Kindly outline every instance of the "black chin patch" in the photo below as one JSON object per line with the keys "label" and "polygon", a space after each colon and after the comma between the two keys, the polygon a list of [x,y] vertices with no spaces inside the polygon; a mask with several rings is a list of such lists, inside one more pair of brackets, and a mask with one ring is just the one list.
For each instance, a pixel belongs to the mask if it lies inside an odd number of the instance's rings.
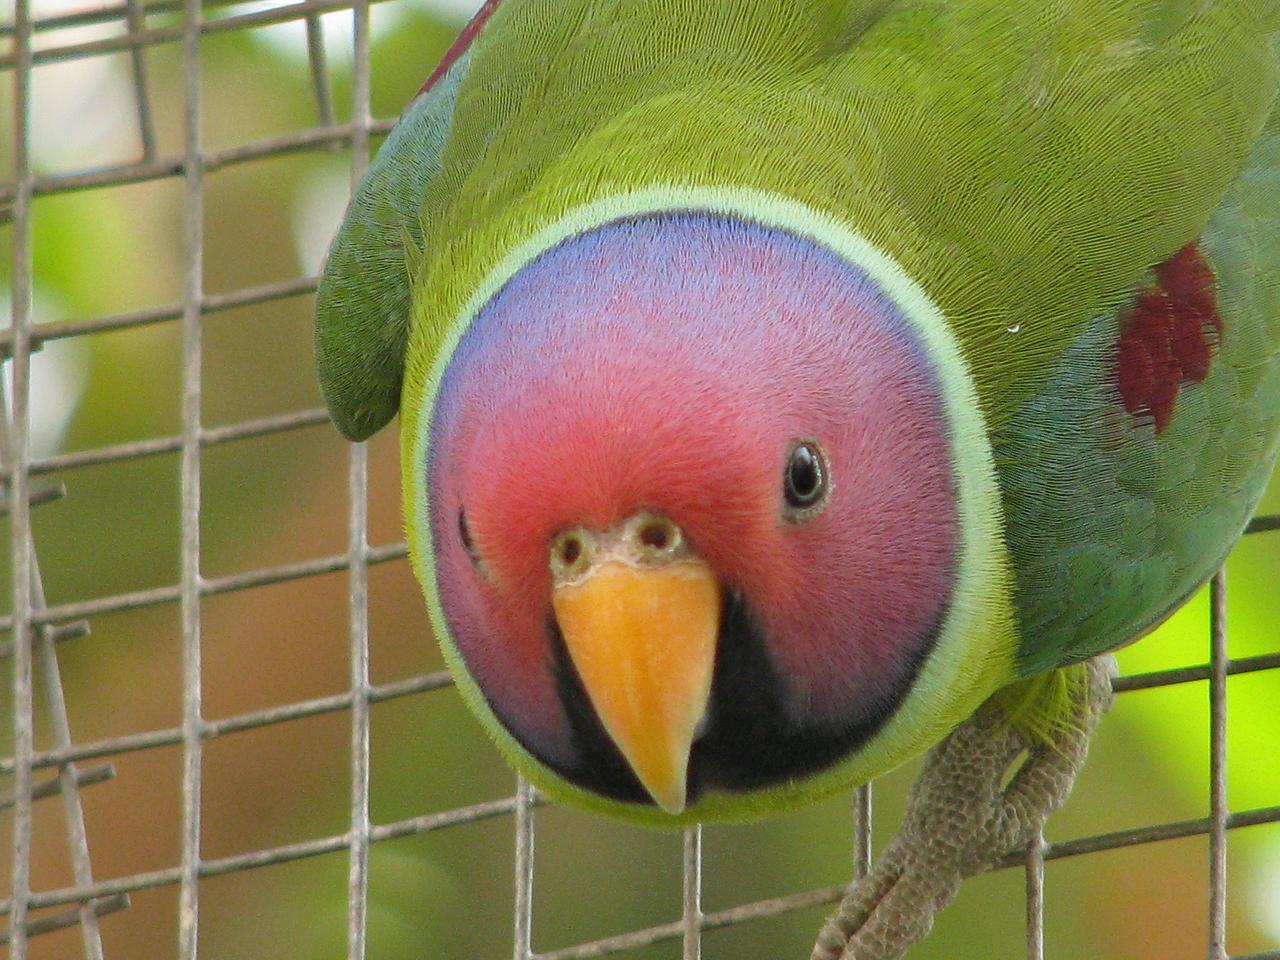
{"label": "black chin patch", "polygon": [[[693,746],[688,774],[688,802],[692,805],[704,791],[748,792],[817,773],[841,761],[876,734],[909,693],[922,665],[933,649],[945,615],[945,609],[915,647],[915,653],[879,700],[863,704],[857,719],[844,724],[800,724],[791,719],[785,701],[785,687],[772,662],[762,630],[742,598],[736,593],[725,593],[707,726]],[[549,619],[551,657],[559,693],[572,728],[576,759],[572,766],[550,765],[569,782],[614,800],[654,805],[650,798],[602,726],[570,658],[557,624]]]}
{"label": "black chin patch", "polygon": [[922,665],[934,647],[942,616],[914,648],[914,655],[882,697],[860,705],[858,717],[844,724],[805,724],[796,722],[786,704],[786,686],[773,664],[763,632],[739,594],[728,594],[724,600],[707,729],[693,746],[689,784],[690,804],[704,791],[747,792],[812,775],[847,758],[881,729],[910,691]]}

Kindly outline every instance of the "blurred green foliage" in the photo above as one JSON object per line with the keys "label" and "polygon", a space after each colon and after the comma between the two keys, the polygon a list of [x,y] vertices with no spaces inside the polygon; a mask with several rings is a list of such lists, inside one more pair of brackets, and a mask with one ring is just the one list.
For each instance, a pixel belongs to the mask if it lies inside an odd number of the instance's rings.
{"label": "blurred green foliage", "polygon": [[[208,448],[202,462],[202,572],[214,576],[344,551],[346,508],[346,447],[324,427]],[[181,183],[174,180],[40,197],[34,219],[38,323],[179,302],[183,272]],[[372,852],[368,954],[377,959],[504,956],[510,950],[512,845],[509,819],[500,818],[377,845]],[[347,830],[349,719],[342,712],[212,740],[205,751],[204,857],[213,858]],[[35,512],[34,531],[50,603],[68,602],[178,581],[178,458],[165,455],[65,473],[68,499]],[[346,578],[337,574],[203,601],[205,716],[216,717],[348,689]],[[1195,838],[1049,865],[1049,955],[1156,960],[1203,953],[1206,843]],[[1125,695],[1104,727],[1075,796],[1049,826],[1053,840],[1207,813],[1207,693],[1203,683]],[[545,950],[678,917],[680,841],[560,808],[538,811],[535,946]],[[320,149],[220,169],[205,176],[204,287],[213,293],[310,273],[342,206],[350,155]],[[373,818],[385,822],[508,794],[513,779],[452,690],[375,705],[373,712]],[[50,388],[53,366],[37,358],[37,401],[75,409],[59,445],[72,451],[177,432],[180,406],[179,326],[161,323],[45,348],[81,380],[79,398]],[[208,879],[201,887],[201,955],[211,958],[344,957],[347,867],[341,855]],[[174,607],[97,617],[90,637],[61,645],[60,656],[78,741],[173,726],[180,720],[181,635]],[[320,404],[311,368],[309,297],[207,315],[203,332],[203,419],[211,426]],[[316,123],[299,26],[211,34],[202,44],[205,147],[212,150],[286,133]],[[763,825],[707,830],[705,910],[843,881],[851,864],[847,798],[838,797]],[[117,780],[85,791],[97,876],[121,876],[178,862],[179,751],[167,748],[120,756]],[[1230,681],[1231,801],[1237,809],[1280,803],[1280,670]],[[1007,871],[972,881],[913,959],[1021,956],[1022,878]],[[396,116],[444,50],[459,25],[419,5],[397,2],[375,8],[388,22],[372,46],[374,116]],[[381,682],[441,667],[408,566],[400,561],[371,572],[373,679]],[[1231,946],[1236,953],[1265,949],[1280,935],[1280,827],[1240,830],[1231,843]],[[1246,538],[1229,563],[1231,653],[1238,657],[1276,650],[1280,533]],[[164,888],[137,893],[129,910],[102,921],[108,957],[165,958],[175,951],[176,893]],[[825,907],[707,933],[705,957],[804,957]],[[1119,655],[1125,673],[1205,661],[1207,606],[1200,596],[1154,635]],[[180,50],[172,44],[147,51],[163,156],[182,152]],[[399,539],[398,466],[394,429],[371,442],[371,541]],[[43,803],[36,818],[36,888],[69,884],[59,806]],[[891,835],[914,764],[877,785],[877,845]],[[72,169],[106,162],[78,148],[74,129],[37,156],[44,169]],[[75,933],[36,939],[36,958],[78,955]],[[334,55],[332,92],[342,114],[350,98],[349,65]],[[99,91],[76,88],[73,73],[57,89],[91,109]],[[11,269],[11,232],[0,230],[0,271]],[[112,57],[112,82],[127,90],[127,60]],[[669,943],[625,954],[645,958],[673,956]],[[1264,510],[1280,512],[1280,485],[1273,485]],[[106,145],[129,154],[128,132]],[[117,128],[133,131],[127,110]]]}

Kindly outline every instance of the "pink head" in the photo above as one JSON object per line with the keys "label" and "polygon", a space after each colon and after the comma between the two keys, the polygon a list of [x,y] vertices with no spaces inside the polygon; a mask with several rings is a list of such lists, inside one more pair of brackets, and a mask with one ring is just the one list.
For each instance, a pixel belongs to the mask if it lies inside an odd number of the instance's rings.
{"label": "pink head", "polygon": [[860,270],[809,240],[718,215],[682,212],[626,220],[568,239],[527,265],[482,309],[449,362],[433,412],[428,460],[431,520],[441,602],[453,641],[498,719],[529,752],[568,781],[614,799],[642,803],[659,794],[610,722],[587,661],[565,643],[566,614],[555,591],[581,583],[579,550],[621,543],[639,516],[679,540],[677,561],[710,571],[719,599],[709,684],[690,721],[675,809],[707,790],[750,791],[822,769],[855,751],[898,708],[930,650],[950,601],[957,547],[953,476],[938,384],[908,322]]}

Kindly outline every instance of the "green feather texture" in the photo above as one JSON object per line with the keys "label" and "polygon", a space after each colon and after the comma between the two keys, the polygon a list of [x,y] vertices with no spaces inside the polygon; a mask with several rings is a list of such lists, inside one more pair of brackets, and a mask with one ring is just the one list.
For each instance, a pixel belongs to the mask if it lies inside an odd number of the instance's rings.
{"label": "green feather texture", "polygon": [[1216,294],[1224,331],[1205,382],[1186,385],[1178,394],[1172,420],[1163,432],[1133,422],[1116,401],[1113,363],[1120,319],[1115,312],[1098,315],[1065,354],[1041,392],[1021,408],[996,440],[1021,632],[1020,669],[1030,674],[1116,647],[1155,626],[1211,575],[1242,531],[1270,476],[1280,432],[1280,113],[1274,113],[1246,168],[1206,225],[1200,246],[1217,276]]}
{"label": "green feather texture", "polygon": [[1015,682],[998,691],[989,702],[1026,744],[1042,744],[1053,748],[1069,730],[1073,717],[1079,717],[1079,706],[1086,695],[1087,679],[1084,665],[1076,664],[1059,669],[1039,673]]}
{"label": "green feather texture", "polygon": [[1142,273],[1196,237],[1245,163],[1276,93],[1278,68],[1267,37],[1277,21],[1271,2],[1222,0],[1187,13],[1183,0],[1069,0],[1045,6],[992,1],[754,2],[507,0],[474,45],[439,177],[427,190],[423,211],[427,235],[439,241],[422,285],[409,363],[424,381],[445,327],[504,253],[576,206],[655,186],[736,187],[780,194],[851,225],[925,287],[959,335],[991,425],[1000,427],[1039,386],[1095,314],[1119,306]]}
{"label": "green feather texture", "polygon": [[[432,564],[418,457],[440,373],[467,320],[553,228],[586,209],[633,209],[638,196],[660,211],[693,194],[762,198],[726,212],[751,219],[752,210],[798,208],[859,237],[921,290],[958,346],[960,375],[976,393],[976,419],[991,441],[1002,512],[990,539],[1010,556],[983,587],[982,601],[1008,613],[980,640],[993,663],[1016,647],[1016,663],[994,667],[994,687],[1077,661],[1127,642],[1157,622],[1213,571],[1242,529],[1274,463],[1280,419],[1280,135],[1280,3],[1273,0],[676,0],[504,0],[442,81],[409,109],[359,188],[328,260],[318,299],[317,354],[326,398],[340,430],[359,440],[401,411],[408,537],[415,570],[431,598]],[[1127,412],[1118,394],[1116,360],[1124,313],[1157,266],[1195,240],[1213,271],[1223,331],[1206,378],[1181,388],[1171,420],[1160,430]],[[1021,722],[1029,732],[1052,732],[1056,707],[1071,700],[1066,682],[1011,692],[1007,709],[1042,702]],[[918,734],[935,739],[973,710],[968,698]],[[463,677],[462,689],[504,742],[477,689]],[[935,660],[964,649],[970,638],[940,637]],[[901,757],[880,756],[859,764],[860,775],[879,772]],[[921,680],[919,694],[941,703],[954,694]]]}
{"label": "green feather texture", "polygon": [[[655,187],[733,187],[784,196],[850,225],[895,259],[941,307],[960,342],[997,450],[1022,636],[1021,672],[1043,670],[1125,641],[1169,610],[1210,572],[1240,530],[1267,476],[1276,429],[1268,378],[1276,348],[1274,192],[1260,185],[1274,168],[1272,137],[1258,141],[1280,82],[1276,42],[1280,13],[1273,0],[1064,0],[1047,6],[987,0],[753,2],[506,0],[474,43],[438,175],[427,187],[422,214],[429,248],[415,306],[406,392],[409,408],[419,402],[445,330],[502,257],[545,226],[584,204]],[[1168,431],[1126,431],[1111,380],[1117,317],[1155,265],[1203,234],[1202,248],[1219,277],[1224,340],[1207,383],[1183,391]]]}
{"label": "green feather texture", "polygon": [[430,91],[417,97],[404,113],[359,184],[329,251],[317,293],[315,343],[319,380],[333,422],[348,440],[365,440],[388,422],[399,406],[412,296],[413,277],[422,260],[423,232],[419,213],[426,185],[438,174],[440,153],[452,118],[454,98],[468,59],[463,55]]}

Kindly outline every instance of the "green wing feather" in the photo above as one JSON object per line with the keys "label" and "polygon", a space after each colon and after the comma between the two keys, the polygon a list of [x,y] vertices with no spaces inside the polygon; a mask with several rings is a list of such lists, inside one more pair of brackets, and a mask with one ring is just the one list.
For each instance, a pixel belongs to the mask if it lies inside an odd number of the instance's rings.
{"label": "green wing feather", "polygon": [[994,444],[1002,480],[1008,537],[1016,578],[1015,595],[1023,640],[1019,658],[1022,671],[1033,673],[1114,648],[1151,628],[1211,575],[1242,531],[1266,485],[1280,440],[1280,110],[1275,112],[1244,173],[1209,220],[1200,243],[1217,276],[1217,299],[1224,332],[1205,383],[1185,385],[1178,395],[1172,421],[1162,433],[1137,423],[1120,407],[1114,385],[1114,346],[1120,333],[1115,313],[1099,314],[1065,354],[1040,392],[1019,410]]}
{"label": "green wing feather", "polygon": [[317,292],[315,342],[319,380],[333,422],[349,440],[365,440],[388,422],[399,408],[415,269],[421,263],[424,240],[420,210],[426,186],[439,172],[441,151],[452,118],[456,91],[468,63],[464,54],[435,86],[414,100],[390,134],[355,191],[329,252]]}

